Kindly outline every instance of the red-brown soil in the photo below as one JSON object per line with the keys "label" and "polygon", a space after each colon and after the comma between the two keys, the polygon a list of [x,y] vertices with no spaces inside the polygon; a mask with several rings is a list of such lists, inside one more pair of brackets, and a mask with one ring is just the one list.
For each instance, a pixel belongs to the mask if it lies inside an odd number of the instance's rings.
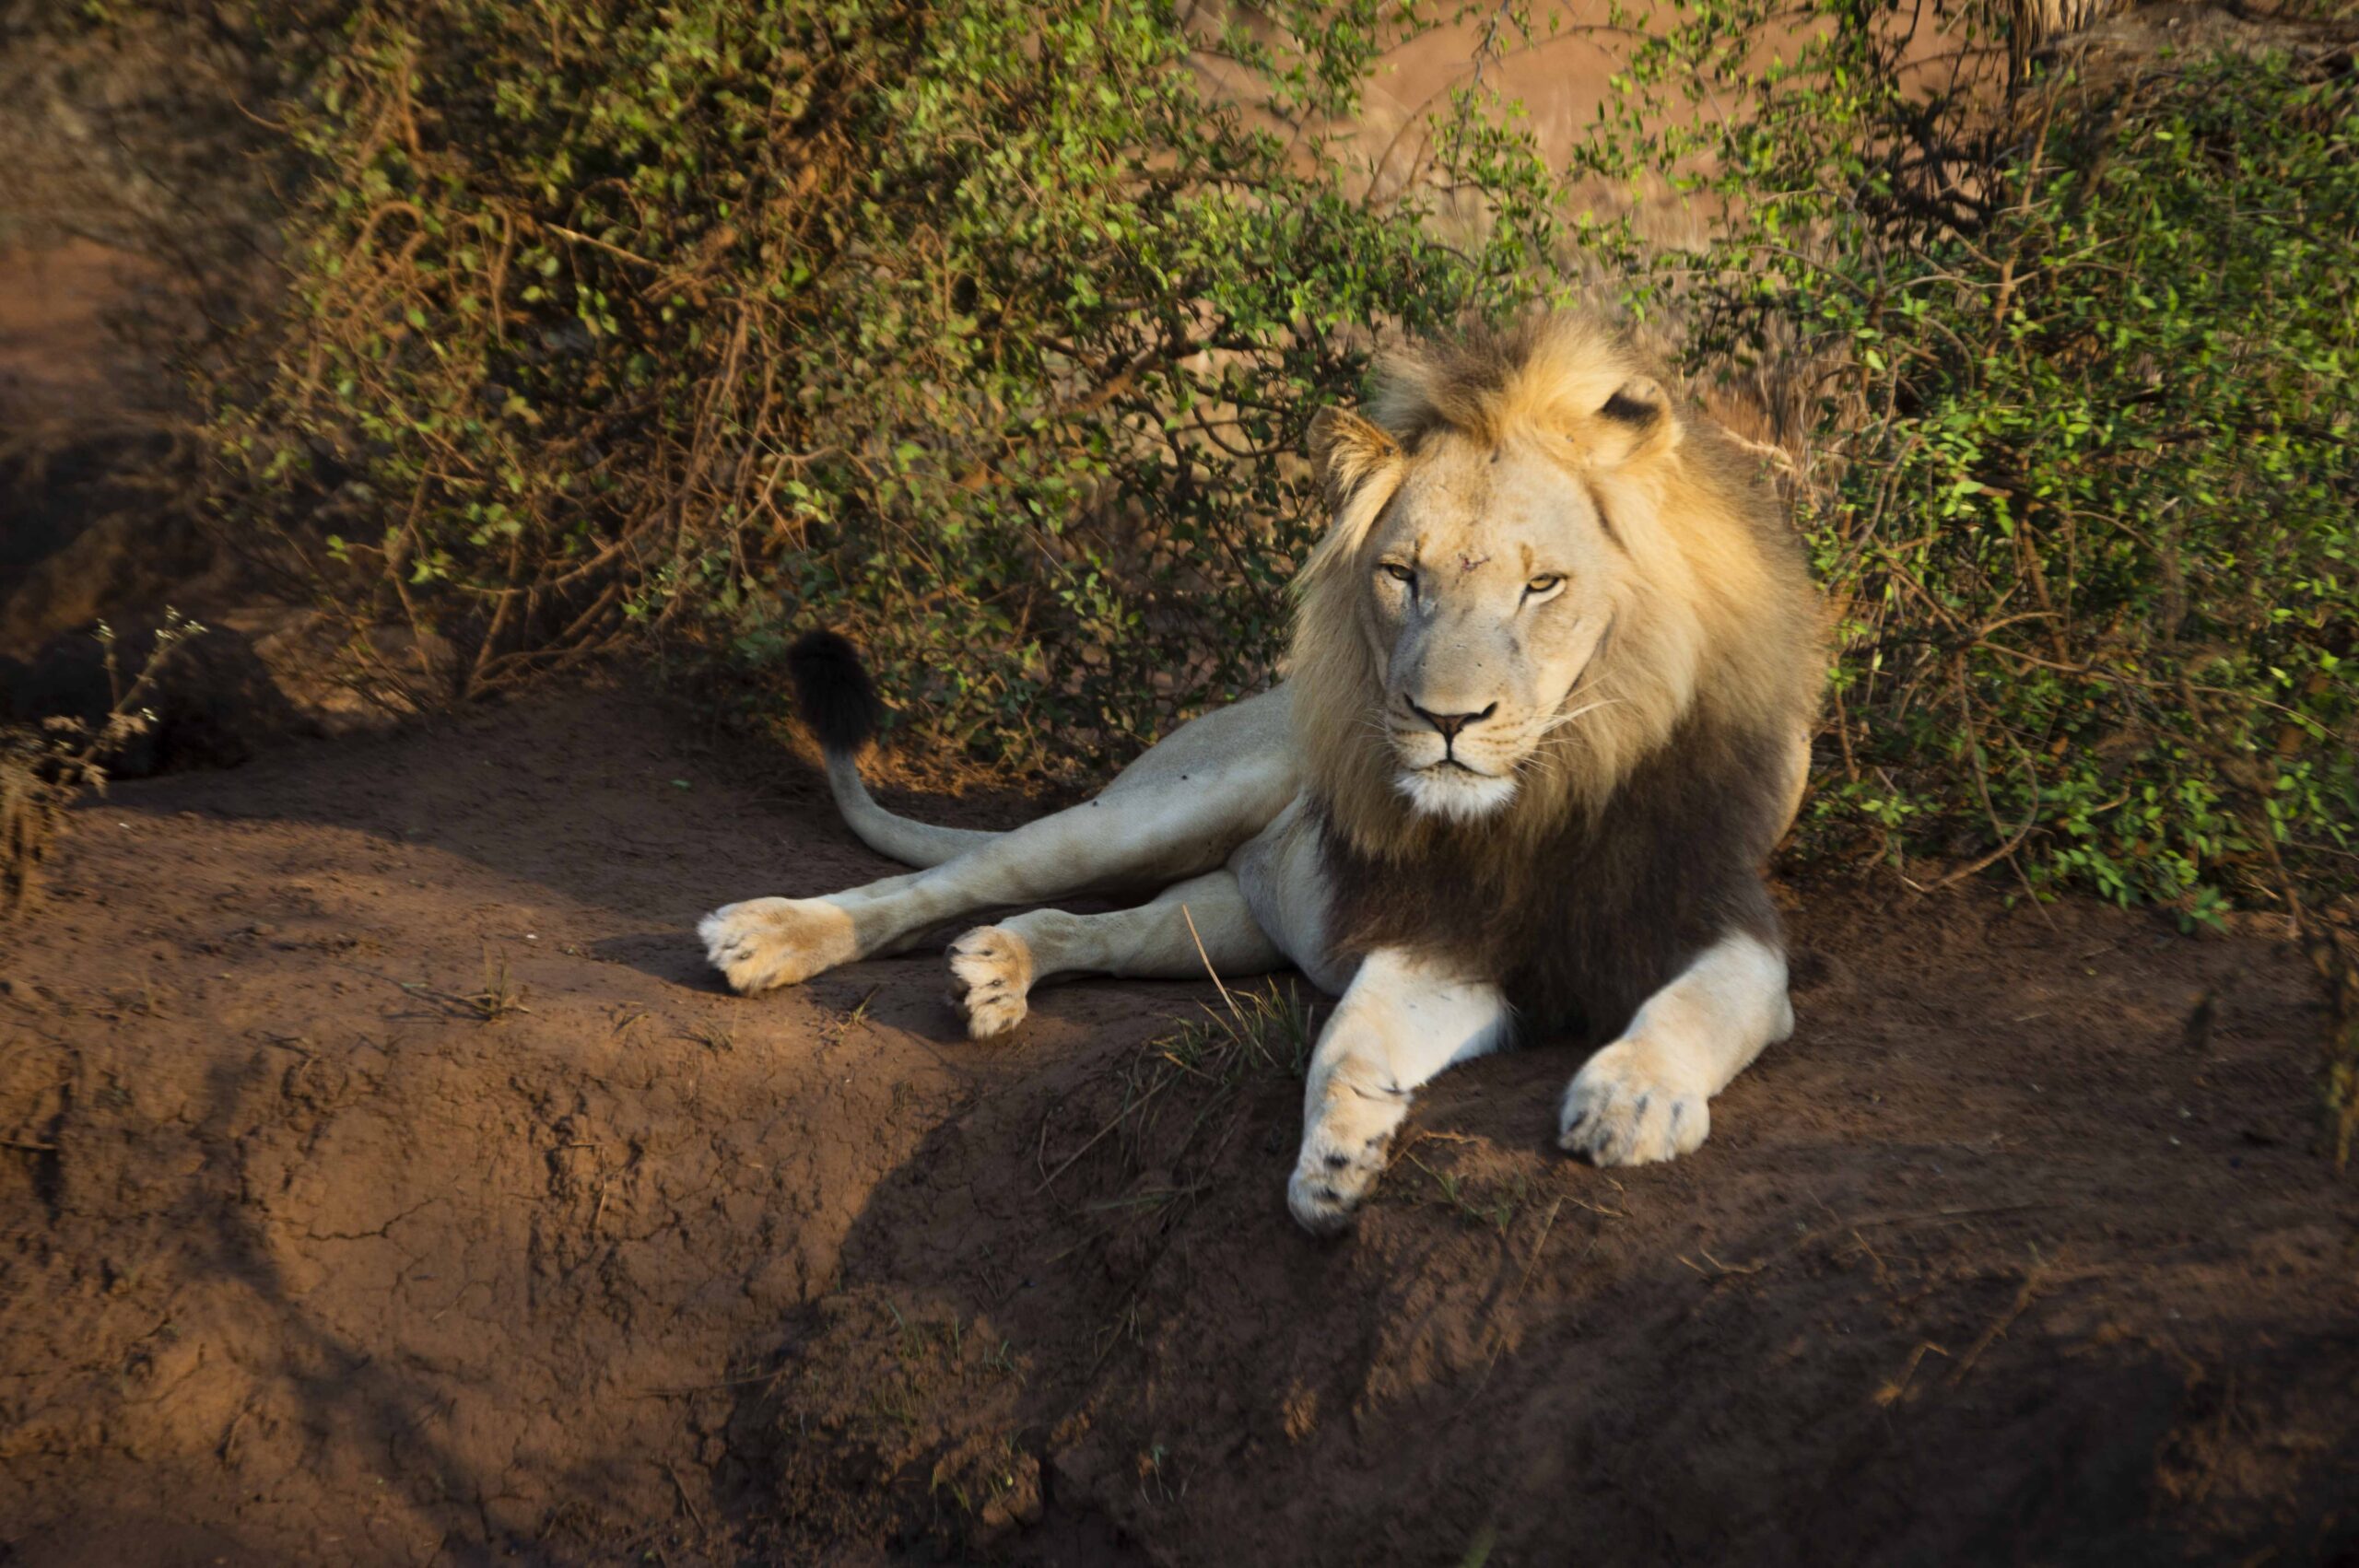
{"label": "red-brown soil", "polygon": [[[1010,1044],[964,1041],[930,955],[862,965],[760,1000],[722,994],[689,936],[699,911],[736,895],[823,891],[878,873],[798,763],[699,733],[644,695],[587,690],[391,738],[300,744],[236,770],[126,785],[76,813],[44,906],[0,942],[0,1563],[1015,1562],[1033,1564],[2359,1562],[2359,1188],[2311,1153],[2315,1010],[2296,962],[2261,936],[2188,940],[2143,915],[1836,884],[1790,888],[1801,1027],[1715,1105],[1713,1141],[1680,1164],[1610,1174],[1565,1161],[1545,1141],[1574,1050],[1544,1046],[1459,1069],[1426,1094],[1382,1192],[1348,1239],[1315,1244],[1285,1213],[1299,1087],[1283,1070],[1156,1044],[1217,999],[1209,985],[1086,984],[1048,992]],[[936,800],[920,808],[988,823],[1013,807]]]}

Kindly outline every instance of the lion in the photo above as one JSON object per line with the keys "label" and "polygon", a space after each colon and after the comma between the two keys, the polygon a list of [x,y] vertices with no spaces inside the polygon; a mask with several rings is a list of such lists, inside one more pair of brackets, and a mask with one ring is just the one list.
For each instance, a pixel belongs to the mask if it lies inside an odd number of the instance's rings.
{"label": "lion", "polygon": [[[1798,542],[1755,461],[1730,434],[1678,404],[1623,330],[1591,317],[1558,315],[1389,356],[1366,414],[1320,410],[1309,441],[1332,521],[1301,570],[1288,673],[1280,685],[1182,725],[1132,763],[1095,799],[1003,834],[934,827],[885,812],[866,791],[855,759],[878,718],[877,699],[851,646],[828,632],[804,638],[792,663],[839,810],[864,843],[918,871],[817,898],[758,898],[717,908],[698,927],[710,960],[740,993],[792,984],[850,960],[901,951],[988,910],[1023,911],[958,934],[946,948],[955,1001],[975,1039],[1003,1036],[1024,1018],[1034,986],[1072,976],[1244,976],[1293,966],[1338,999],[1307,1071],[1303,1141],[1287,1186],[1290,1211],[1314,1234],[1343,1229],[1377,1183],[1415,1091],[1443,1070],[1528,1036],[1571,1032],[1596,1046],[1561,1097],[1555,1141],[1602,1166],[1634,1165],[1691,1154],[1708,1136],[1711,1099],[1793,1025],[1779,921],[1764,883],[1765,862],[1800,808],[1826,665],[1823,614]],[[1079,893],[1154,894],[1138,907],[1081,916],[1041,906]]]}

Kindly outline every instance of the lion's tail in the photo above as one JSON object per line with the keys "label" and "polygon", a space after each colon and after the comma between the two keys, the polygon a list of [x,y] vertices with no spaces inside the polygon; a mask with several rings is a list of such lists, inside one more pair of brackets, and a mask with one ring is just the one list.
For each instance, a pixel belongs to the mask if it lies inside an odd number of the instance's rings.
{"label": "lion's tail", "polygon": [[856,649],[839,634],[822,630],[804,635],[788,651],[788,665],[802,714],[817,737],[825,755],[831,793],[846,823],[862,841],[884,856],[920,868],[933,867],[999,836],[993,833],[922,824],[885,811],[871,796],[858,769],[856,756],[874,735],[883,708]]}

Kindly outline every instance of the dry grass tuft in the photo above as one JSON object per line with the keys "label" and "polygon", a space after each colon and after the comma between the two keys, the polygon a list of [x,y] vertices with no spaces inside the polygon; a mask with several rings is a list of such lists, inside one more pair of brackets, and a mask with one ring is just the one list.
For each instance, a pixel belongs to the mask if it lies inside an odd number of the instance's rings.
{"label": "dry grass tuft", "polygon": [[[513,979],[508,962],[486,953],[484,965],[484,983],[479,990],[455,999],[485,1023],[493,1023],[511,1014],[531,1012],[522,1002],[527,989]],[[632,1019],[617,1028],[626,1027],[637,1019]]]}
{"label": "dry grass tuft", "polygon": [[205,628],[169,610],[141,671],[126,682],[119,667],[113,629],[102,622],[96,632],[103,646],[111,696],[110,711],[98,723],[56,717],[37,724],[0,727],[0,921],[29,908],[38,895],[40,869],[53,850],[65,813],[84,790],[103,791],[109,761],[131,740],[151,729],[157,716],[143,704],[154,694],[158,675],[180,645]]}

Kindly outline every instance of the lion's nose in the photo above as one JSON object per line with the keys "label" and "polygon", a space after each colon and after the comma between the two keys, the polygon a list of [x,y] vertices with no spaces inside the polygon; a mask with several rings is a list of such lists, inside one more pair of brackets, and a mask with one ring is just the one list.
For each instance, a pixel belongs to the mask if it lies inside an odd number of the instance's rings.
{"label": "lion's nose", "polygon": [[1411,701],[1407,706],[1448,741],[1452,741],[1465,729],[1488,719],[1496,713],[1498,704],[1495,701],[1478,712],[1433,713]]}

